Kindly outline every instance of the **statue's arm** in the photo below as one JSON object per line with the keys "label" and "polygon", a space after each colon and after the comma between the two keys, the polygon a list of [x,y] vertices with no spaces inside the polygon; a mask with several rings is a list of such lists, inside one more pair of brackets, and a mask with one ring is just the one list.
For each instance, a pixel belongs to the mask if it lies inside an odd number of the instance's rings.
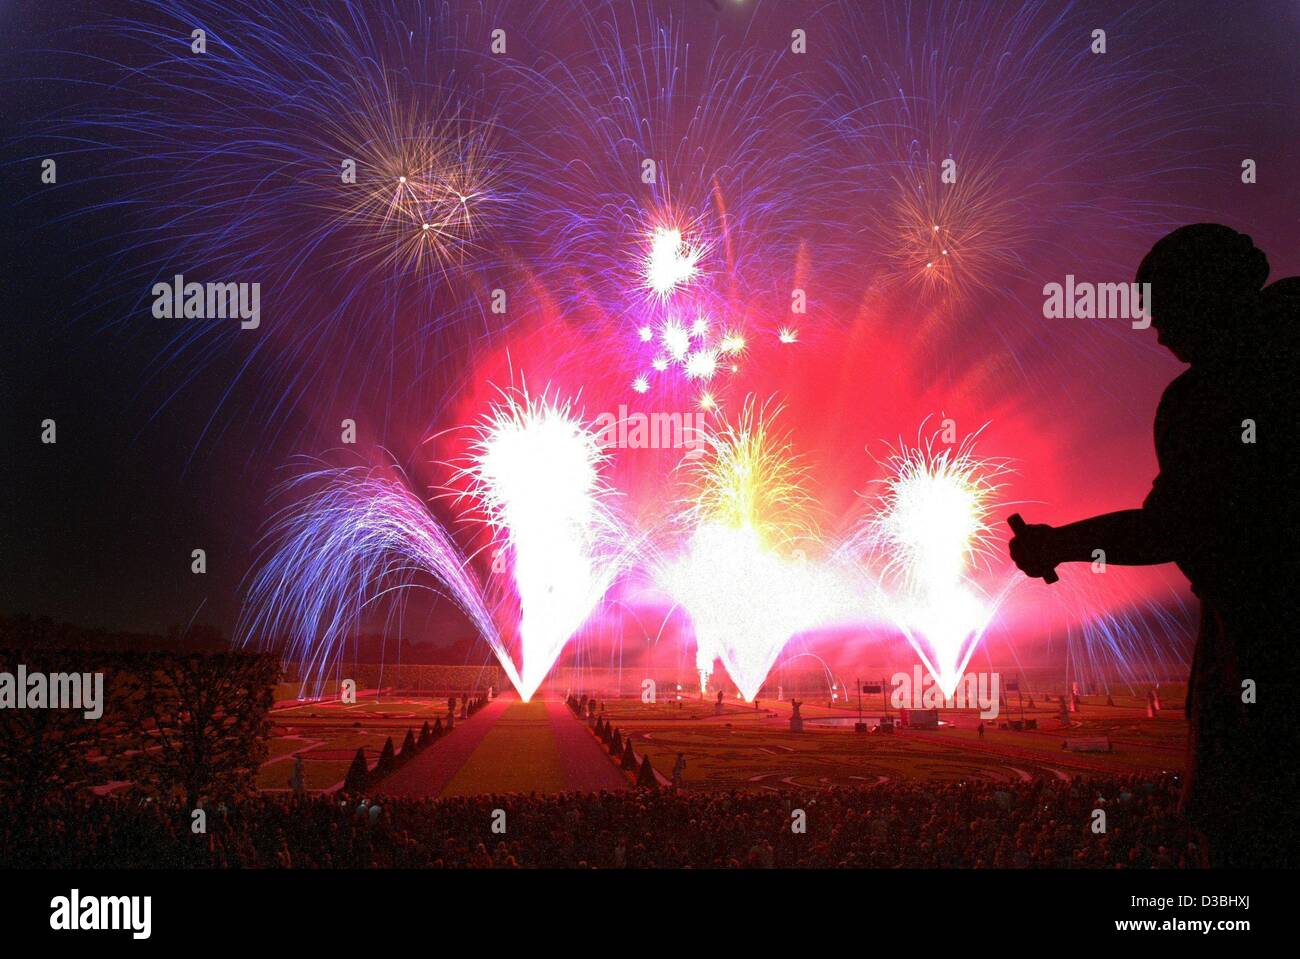
{"label": "statue's arm", "polygon": [[1094,551],[1103,550],[1105,562],[1118,565],[1152,565],[1175,561],[1174,549],[1164,523],[1148,507],[1107,513],[1055,528],[1050,532],[1051,550],[1058,558],[1056,562],[1091,562],[1098,558]]}

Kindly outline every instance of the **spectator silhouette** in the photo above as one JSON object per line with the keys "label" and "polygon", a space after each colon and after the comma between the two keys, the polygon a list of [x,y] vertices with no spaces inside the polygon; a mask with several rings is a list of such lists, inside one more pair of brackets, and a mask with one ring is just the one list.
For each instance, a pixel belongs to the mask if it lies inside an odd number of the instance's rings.
{"label": "spectator silhouette", "polygon": [[[234,798],[209,819],[207,841],[196,843],[189,829],[189,807],[177,796],[144,802],[130,793],[101,797],[74,790],[55,793],[36,806],[13,794],[0,794],[0,846],[6,867],[45,868],[443,868],[543,867],[718,868],[743,865],[790,868],[872,867],[876,868],[1031,867],[1072,868],[1195,867],[1199,852],[1184,817],[1172,815],[1178,786],[1173,776],[1161,775],[1065,781],[1052,777],[1021,782],[889,782],[867,787],[837,787],[817,790],[818,834],[814,842],[773,842],[794,807],[812,799],[795,793],[737,790],[682,793],[652,789],[553,795],[515,795],[508,801],[520,829],[496,840],[492,851],[475,838],[505,797],[490,795],[442,799],[371,796],[357,806],[355,796],[264,794]],[[1100,836],[1080,827],[1103,799],[1114,796],[1124,825]]]}
{"label": "spectator silhouette", "polygon": [[1108,564],[1141,565],[1176,562],[1201,602],[1201,620],[1188,687],[1189,761],[1181,805],[1207,838],[1210,865],[1297,865],[1297,829],[1288,813],[1297,789],[1297,654],[1293,633],[1297,620],[1297,503],[1300,493],[1297,355],[1300,278],[1287,278],[1264,288],[1270,265],[1248,236],[1216,224],[1196,224],[1177,229],[1156,243],[1138,268],[1137,283],[1150,283],[1150,317],[1161,344],[1190,367],[1166,388],[1156,413],[1154,430],[1159,472],[1142,507],[1097,516],[1064,526],[1029,525],[1011,540],[1010,553],[1021,571],[1041,577],[1059,563],[1089,561],[1100,548]]}

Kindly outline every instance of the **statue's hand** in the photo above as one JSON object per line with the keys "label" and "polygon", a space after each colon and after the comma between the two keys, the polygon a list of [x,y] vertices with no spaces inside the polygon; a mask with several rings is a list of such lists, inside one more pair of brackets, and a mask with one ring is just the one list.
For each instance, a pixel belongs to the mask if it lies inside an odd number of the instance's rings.
{"label": "statue's hand", "polygon": [[1064,561],[1057,544],[1055,527],[1045,524],[1023,524],[1009,542],[1010,555],[1019,569],[1030,577],[1040,578],[1051,572],[1053,567]]}

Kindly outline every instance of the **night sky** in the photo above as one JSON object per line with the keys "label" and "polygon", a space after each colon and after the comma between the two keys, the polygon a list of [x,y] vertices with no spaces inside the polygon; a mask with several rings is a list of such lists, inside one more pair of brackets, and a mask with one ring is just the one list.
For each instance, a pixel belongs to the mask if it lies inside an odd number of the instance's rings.
{"label": "night sky", "polygon": [[[465,442],[458,434],[512,378],[579,398],[585,410],[695,410],[705,387],[682,376],[655,376],[637,333],[656,306],[634,287],[628,243],[665,209],[707,237],[707,308],[746,331],[745,361],[707,389],[728,411],[749,393],[785,404],[779,419],[807,464],[826,531],[850,529],[889,444],[918,439],[947,417],[1014,468],[1000,499],[1032,521],[1059,522],[1140,503],[1156,471],[1150,423],[1162,389],[1183,367],[1125,320],[1045,320],[1042,287],[1066,278],[1128,283],[1149,245],[1179,224],[1215,220],[1250,234],[1272,261],[1272,280],[1299,272],[1300,4],[1168,3],[1136,16],[1124,4],[892,4],[736,2],[404,4],[290,5],[20,2],[0,5],[4,202],[4,517],[0,609],[109,629],[156,631],[197,619],[231,631],[278,485],[304,465],[397,462],[454,530],[446,499],[433,498]],[[383,57],[393,103],[357,100],[378,127],[455,103],[455,129],[478,136],[487,198],[477,230],[441,262],[356,235],[375,225],[332,208],[341,151],[325,148],[357,121],[334,108],[346,90],[376,91],[363,52]],[[1173,567],[1120,571],[1052,597],[1022,591],[988,641],[997,654],[1050,665],[1064,660],[1063,635],[1099,620],[1188,622],[1186,585]],[[154,319],[149,288],[175,274],[263,282],[261,329],[243,334],[235,321]],[[674,453],[618,450],[611,471],[630,515],[652,526],[669,510]],[[420,640],[444,645],[473,634],[444,604],[413,603],[402,629]],[[939,282],[927,275],[924,218],[942,219],[958,264]],[[877,655],[850,629],[807,642],[844,660]],[[689,634],[679,622],[650,656],[676,663]],[[186,23],[207,25],[210,45],[201,69],[193,66]],[[623,585],[619,597],[653,621],[663,604]],[[648,194],[640,181],[639,157],[659,157],[664,179]],[[646,628],[606,609],[610,635],[636,639]],[[943,193],[939,162],[956,159],[960,192]],[[807,289],[808,313],[790,318],[790,289]],[[359,443],[340,448],[339,422],[357,420]],[[1177,659],[1182,639],[1172,634],[1149,651]],[[502,286],[513,304],[503,318],[486,305]],[[58,159],[57,185],[40,183],[43,157]],[[493,26],[507,29],[507,53],[489,53]],[[1088,52],[1093,28],[1107,30],[1107,53]],[[189,572],[194,547],[207,550],[208,573]],[[57,421],[57,445],[39,442],[43,419]],[[1256,160],[1259,182],[1242,183],[1242,159]],[[790,52],[793,29],[806,30],[807,53]],[[347,38],[327,42],[325,11]],[[233,50],[283,75],[261,76]],[[1001,557],[982,576],[1008,575]]]}

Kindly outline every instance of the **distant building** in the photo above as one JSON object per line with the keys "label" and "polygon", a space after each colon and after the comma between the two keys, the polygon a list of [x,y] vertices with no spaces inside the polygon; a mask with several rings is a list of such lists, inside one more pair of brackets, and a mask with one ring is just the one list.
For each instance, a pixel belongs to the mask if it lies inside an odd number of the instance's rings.
{"label": "distant building", "polygon": [[922,729],[937,729],[939,725],[938,711],[934,709],[903,709],[901,713],[901,723],[904,727]]}

